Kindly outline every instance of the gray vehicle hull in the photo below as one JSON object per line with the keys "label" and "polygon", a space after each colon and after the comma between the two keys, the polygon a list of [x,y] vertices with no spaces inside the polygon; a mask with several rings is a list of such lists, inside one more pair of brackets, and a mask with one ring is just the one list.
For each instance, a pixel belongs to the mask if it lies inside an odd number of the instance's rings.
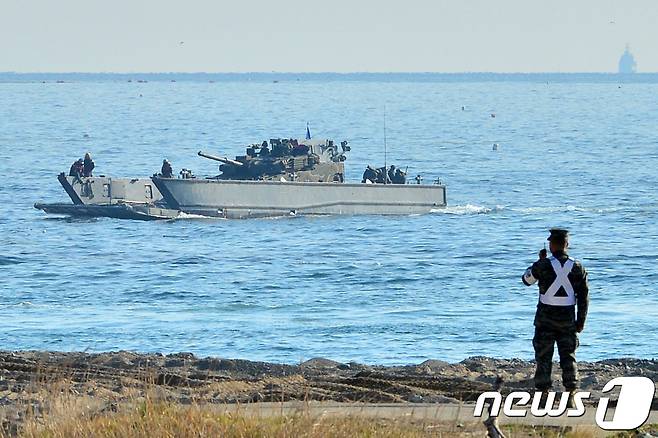
{"label": "gray vehicle hull", "polygon": [[213,217],[238,218],[283,216],[300,214],[321,215],[398,215],[423,214],[446,205],[446,188],[442,185],[353,184],[349,183],[248,181],[210,179],[177,179],[154,176],[152,180],[169,206],[187,213]]}
{"label": "gray vehicle hull", "polygon": [[35,203],[34,207],[47,213],[71,216],[76,217],[106,217],[120,219],[143,220],[147,221],[154,220],[172,219],[178,216],[179,212],[174,210],[156,207],[152,205],[136,204],[93,204],[87,205],[81,204],[59,203]]}
{"label": "gray vehicle hull", "polygon": [[71,199],[73,204],[63,203],[36,203],[34,207],[47,213],[86,217],[106,217],[122,219],[151,220],[172,219],[178,216],[180,212],[167,206],[160,193],[149,178],[113,178],[104,176],[79,178],[67,176],[63,174],[58,175],[58,180]]}

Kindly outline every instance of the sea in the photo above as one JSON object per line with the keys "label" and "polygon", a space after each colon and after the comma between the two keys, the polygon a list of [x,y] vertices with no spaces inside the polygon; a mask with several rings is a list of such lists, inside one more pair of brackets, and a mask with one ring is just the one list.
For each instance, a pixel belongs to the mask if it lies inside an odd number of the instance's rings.
{"label": "sea", "polygon": [[[198,355],[293,363],[316,357],[373,364],[409,364],[431,359],[458,361],[471,356],[532,359],[533,317],[539,292],[522,284],[521,274],[536,260],[552,226],[571,230],[571,255],[582,261],[589,274],[591,307],[577,357],[583,361],[622,357],[656,358],[658,349],[658,75],[570,74],[35,74],[2,73],[0,85],[0,350],[191,352]],[[247,145],[272,138],[304,138],[307,124],[313,137],[349,141],[346,179],[359,182],[366,165],[394,164],[430,184],[438,179],[447,186],[448,206],[426,215],[402,216],[289,217],[274,219],[223,220],[188,216],[176,220],[147,222],[103,218],[79,219],[48,215],[32,207],[35,202],[68,202],[68,198],[55,177],[88,151],[96,162],[95,175],[146,177],[158,171],[164,158],[201,176],[217,174],[217,163],[196,156],[199,149],[227,156],[241,155]]]}

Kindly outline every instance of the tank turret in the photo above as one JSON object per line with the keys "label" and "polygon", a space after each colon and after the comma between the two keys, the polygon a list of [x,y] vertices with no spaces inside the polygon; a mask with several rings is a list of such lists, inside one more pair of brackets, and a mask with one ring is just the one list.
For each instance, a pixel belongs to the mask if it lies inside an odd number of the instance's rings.
{"label": "tank turret", "polygon": [[198,156],[221,162],[219,169],[221,173],[214,178],[226,180],[260,180],[322,182],[344,182],[344,162],[346,158],[345,152],[350,150],[347,141],[340,142],[340,151],[332,140],[321,140],[271,139],[258,144],[252,144],[246,148],[246,155],[237,156],[233,159],[217,156],[199,151]]}

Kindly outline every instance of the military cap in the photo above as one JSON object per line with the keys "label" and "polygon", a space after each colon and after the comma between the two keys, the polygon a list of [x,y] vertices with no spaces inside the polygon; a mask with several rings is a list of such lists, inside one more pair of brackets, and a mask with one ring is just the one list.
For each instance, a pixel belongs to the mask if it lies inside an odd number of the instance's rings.
{"label": "military cap", "polygon": [[565,241],[568,237],[570,232],[566,229],[560,228],[552,228],[549,230],[550,234],[547,240],[550,241]]}

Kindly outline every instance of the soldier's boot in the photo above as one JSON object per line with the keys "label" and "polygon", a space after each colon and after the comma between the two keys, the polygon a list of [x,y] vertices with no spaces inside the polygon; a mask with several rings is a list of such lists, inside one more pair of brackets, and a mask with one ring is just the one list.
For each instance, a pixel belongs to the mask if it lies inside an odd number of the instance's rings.
{"label": "soldier's boot", "polygon": [[569,396],[568,394],[567,408],[570,409],[574,409],[576,408],[575,403],[575,396],[576,392],[575,390],[571,390],[569,391],[568,392]]}
{"label": "soldier's boot", "polygon": [[551,407],[547,407],[546,405],[548,401],[549,390],[547,389],[541,391],[541,397],[539,403],[539,407],[540,409],[553,408]]}
{"label": "soldier's boot", "polygon": [[567,409],[576,409],[576,402],[574,398],[576,394],[576,391],[569,391],[569,397],[567,400]]}

